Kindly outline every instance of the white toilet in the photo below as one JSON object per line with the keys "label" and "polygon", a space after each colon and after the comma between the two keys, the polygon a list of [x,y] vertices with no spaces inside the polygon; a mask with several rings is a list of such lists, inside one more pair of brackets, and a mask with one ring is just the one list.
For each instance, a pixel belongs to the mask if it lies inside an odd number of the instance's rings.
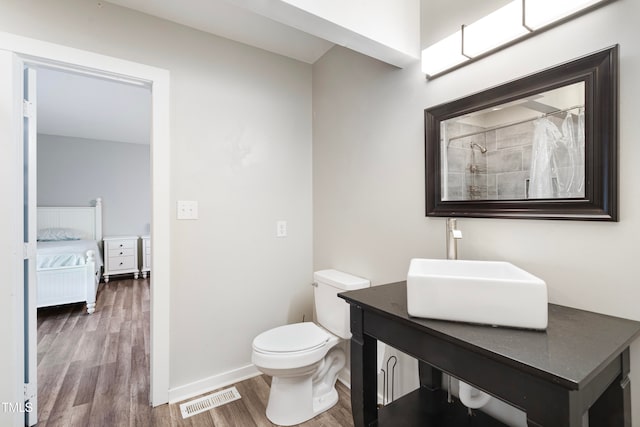
{"label": "white toilet", "polygon": [[365,279],[334,270],[323,270],[314,273],[314,296],[316,315],[319,325],[309,322],[280,326],[262,333],[253,340],[252,362],[262,372],[273,377],[266,412],[267,418],[275,424],[285,426],[298,424],[310,419],[332,407],[339,400],[335,385],[338,374],[345,365],[345,355],[343,349],[335,346],[344,339],[351,339],[350,326],[349,305],[336,295],[341,292],[369,287],[371,283]]}

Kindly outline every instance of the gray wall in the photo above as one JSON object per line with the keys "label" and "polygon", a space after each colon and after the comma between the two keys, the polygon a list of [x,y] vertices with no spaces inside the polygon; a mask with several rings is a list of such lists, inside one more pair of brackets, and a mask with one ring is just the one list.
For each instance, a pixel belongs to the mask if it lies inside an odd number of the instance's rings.
{"label": "gray wall", "polygon": [[38,206],[86,206],[97,197],[103,198],[103,236],[124,235],[139,235],[150,234],[150,224],[151,187],[150,178],[150,149],[148,145],[65,137],[38,134]]}
{"label": "gray wall", "polygon": [[[640,177],[637,161],[640,157],[640,130],[636,118],[640,105],[640,48],[635,17],[640,16],[640,1],[617,1],[456,71],[430,81],[420,72],[420,64],[404,69],[397,69],[339,47],[328,52],[313,67],[314,142],[313,147],[314,185],[314,269],[333,267],[371,279],[374,285],[405,279],[411,257],[445,258],[445,219],[425,218],[424,151],[423,109],[471,94],[619,43],[620,47],[620,153],[620,223],[490,219],[460,219],[458,224],[464,235],[459,245],[461,258],[510,261],[547,281],[551,302],[639,320],[640,282],[636,266],[637,242],[640,235],[640,199],[637,187]],[[446,10],[430,9],[432,1],[423,0],[423,14],[440,27],[447,24],[452,32],[465,22],[461,14],[481,3],[458,0],[446,2]],[[636,340],[631,349],[631,382],[640,381],[640,347]],[[640,420],[640,394],[632,394],[634,420]],[[431,26],[422,24],[423,40],[430,39]]]}
{"label": "gray wall", "polygon": [[[274,54],[104,2],[100,6],[83,0],[61,0],[53,2],[25,1],[1,1],[0,30],[167,69],[171,79],[171,156],[169,193],[172,200],[170,320],[170,389],[193,384],[197,386],[251,365],[251,341],[263,330],[311,316],[312,246],[311,161],[311,66]],[[175,220],[176,200],[195,200],[199,202],[199,221]],[[275,238],[276,220],[288,220],[288,238]]]}

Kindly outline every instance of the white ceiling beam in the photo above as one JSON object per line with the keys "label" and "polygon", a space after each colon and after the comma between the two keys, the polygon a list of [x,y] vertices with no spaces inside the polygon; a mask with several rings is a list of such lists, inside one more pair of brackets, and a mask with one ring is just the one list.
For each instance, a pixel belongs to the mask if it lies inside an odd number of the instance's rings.
{"label": "white ceiling beam", "polygon": [[420,59],[420,0],[322,0],[226,0],[232,3],[294,28],[401,68],[405,67]]}

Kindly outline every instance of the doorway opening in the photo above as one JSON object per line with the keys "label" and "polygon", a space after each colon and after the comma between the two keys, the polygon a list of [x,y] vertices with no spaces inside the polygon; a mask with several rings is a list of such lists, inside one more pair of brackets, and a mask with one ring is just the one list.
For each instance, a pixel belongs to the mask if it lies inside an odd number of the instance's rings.
{"label": "doorway opening", "polygon": [[[6,158],[3,164],[9,165],[12,158],[17,158],[20,166],[14,163],[6,167],[15,178],[16,187],[6,193],[12,198],[23,193],[23,167],[22,142],[24,127],[21,113],[22,101],[20,97],[25,79],[17,70],[30,66],[46,66],[98,77],[149,85],[152,92],[151,145],[151,249],[154,267],[149,294],[151,332],[149,337],[150,357],[149,399],[152,406],[157,406],[168,402],[169,380],[169,294],[170,272],[170,233],[171,207],[168,189],[170,185],[170,122],[169,71],[158,68],[6,33],[0,33],[0,48],[2,59],[3,75],[12,86],[12,91],[7,83],[1,89],[8,95],[3,102],[5,123],[12,125],[2,128],[5,141],[12,141],[10,150],[16,156]],[[36,322],[29,321],[29,306],[35,314],[35,303],[29,305],[28,293],[22,294],[19,289],[24,288],[28,274],[17,271],[13,258],[25,253],[25,265],[32,248],[23,243],[22,233],[11,234],[11,230],[21,230],[27,221],[28,208],[17,200],[19,215],[3,217],[3,230],[10,238],[8,244],[11,249],[12,258],[7,260],[9,269],[8,274],[15,279],[15,298],[10,299],[15,315],[8,316],[9,323],[15,331],[24,331],[8,337],[7,344],[16,349],[15,358],[6,359],[12,368],[6,372],[29,372],[29,361],[26,352],[29,347],[28,330],[33,329],[31,336],[35,336]],[[20,401],[24,388],[24,398],[28,403],[31,390],[26,378],[23,387],[21,376],[17,375],[11,378],[11,400]],[[11,417],[18,423],[21,414],[17,413]],[[30,212],[35,212],[36,200]]]}
{"label": "doorway opening", "polygon": [[[144,413],[149,408],[149,271],[150,249],[151,211],[150,143],[151,115],[151,90],[149,86],[111,80],[43,66],[34,67],[36,79],[37,139],[37,216],[38,248],[36,281],[37,295],[37,400],[38,422],[90,424],[91,419],[113,419],[118,424],[118,413]],[[87,218],[81,214],[88,204],[97,205],[92,225],[102,233],[79,236]],[[86,250],[94,250],[93,262],[87,262]],[[117,407],[103,404],[104,399],[118,403]],[[86,267],[95,273],[87,280]],[[73,267],[82,264],[79,276]],[[118,399],[122,394],[130,399]]]}

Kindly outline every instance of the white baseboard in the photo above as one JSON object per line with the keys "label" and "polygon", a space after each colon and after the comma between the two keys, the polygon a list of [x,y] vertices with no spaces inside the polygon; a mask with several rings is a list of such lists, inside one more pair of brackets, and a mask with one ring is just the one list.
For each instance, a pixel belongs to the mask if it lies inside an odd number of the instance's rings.
{"label": "white baseboard", "polygon": [[346,367],[340,371],[340,372],[338,376],[338,380],[342,383],[348,388],[350,389],[350,369]]}
{"label": "white baseboard", "polygon": [[173,388],[169,390],[169,403],[174,403],[200,395],[214,390],[220,388],[260,375],[262,373],[252,364],[240,368],[229,371],[206,378],[187,384]]}
{"label": "white baseboard", "polygon": [[[217,389],[231,385],[262,374],[252,363],[240,368],[222,373],[171,389],[169,391],[169,403],[175,403],[210,392]],[[338,380],[350,389],[350,370],[345,368],[338,374]]]}

